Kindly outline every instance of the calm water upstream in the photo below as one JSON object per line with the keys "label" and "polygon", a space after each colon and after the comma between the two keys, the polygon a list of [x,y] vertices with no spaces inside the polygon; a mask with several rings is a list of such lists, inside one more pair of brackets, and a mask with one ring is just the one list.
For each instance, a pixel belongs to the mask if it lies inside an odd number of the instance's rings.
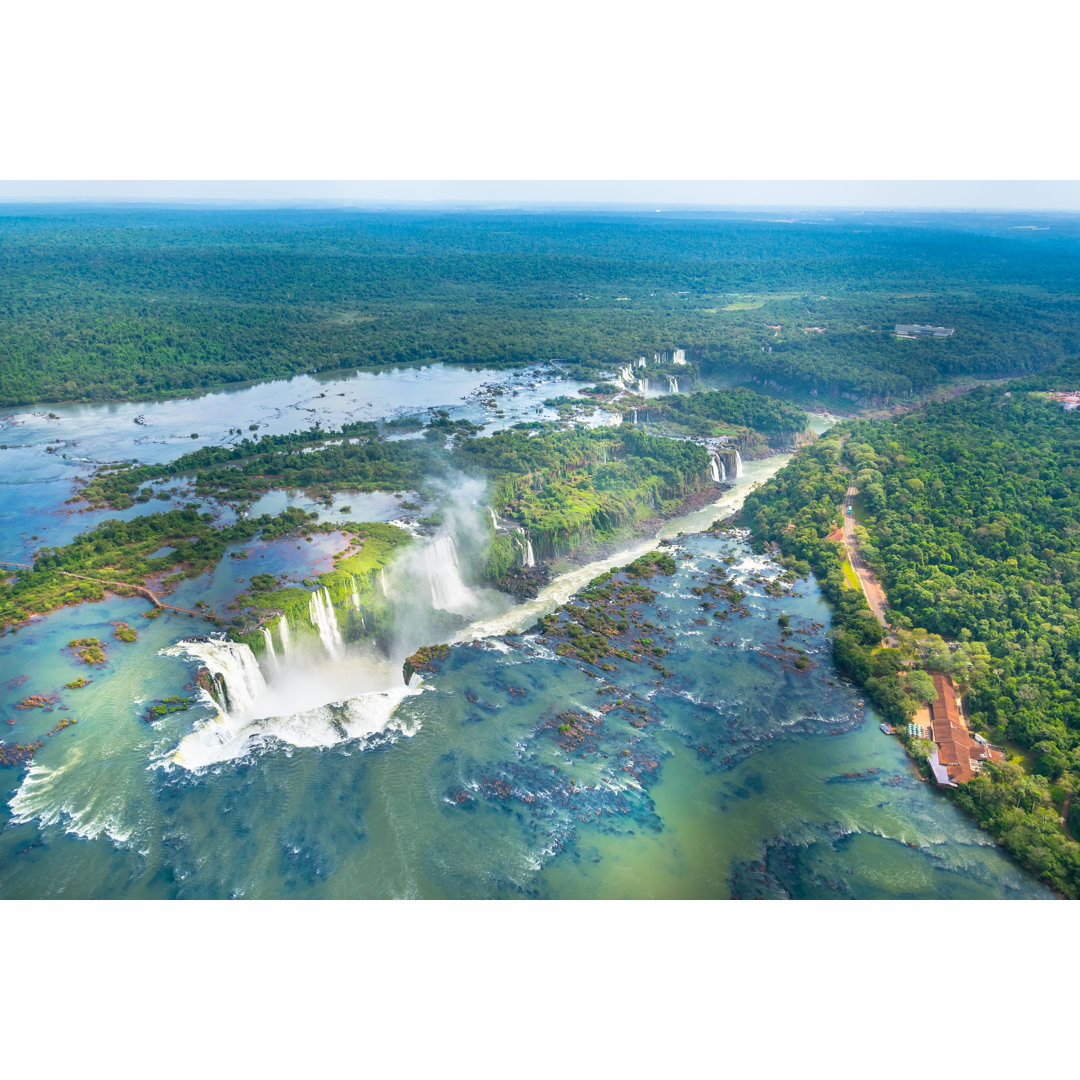
{"label": "calm water upstream", "polygon": [[[256,674],[284,717],[241,753],[199,768],[177,764],[177,748],[214,735],[214,712],[204,705],[148,723],[142,718],[149,702],[185,692],[197,664],[181,655],[162,655],[193,628],[182,616],[142,619],[145,601],[114,599],[62,610],[0,640],[0,708],[6,741],[44,740],[30,770],[1,770],[0,897],[22,897],[1045,897],[1049,893],[913,773],[898,744],[880,733],[873,713],[833,669],[826,635],[830,613],[811,581],[777,597],[764,588],[779,570],[730,535],[685,535],[671,542],[678,572],[652,579],[656,600],[635,607],[667,647],[667,680],[647,665],[621,660],[602,679],[554,653],[530,632],[534,623],[600,572],[654,546],[654,541],[556,579],[540,599],[463,626],[442,668],[406,693],[399,670],[353,645],[334,663],[310,640]],[[279,431],[358,418],[439,407],[493,426],[534,414],[539,401],[562,392],[533,372],[512,375],[430,367],[326,379],[302,377],[189,401],[56,410],[61,420],[22,415],[3,422],[0,438],[8,445],[0,536],[7,558],[64,540],[100,517],[60,512],[81,464],[73,458],[166,460],[207,441],[226,441],[238,418]],[[336,537],[320,536],[299,551],[292,542],[247,545],[256,566],[224,559],[216,574],[183,585],[177,603],[220,602],[238,589],[235,575],[303,563],[313,572],[330,568]],[[401,703],[364,733],[343,739],[323,706],[337,688],[366,682]],[[754,462],[723,504],[668,526],[666,535],[705,528],[783,461]],[[722,569],[747,593],[745,617],[703,611],[698,592]],[[84,635],[108,641],[108,664],[90,672],[62,650],[67,641]],[[372,496],[363,512],[382,520],[401,515],[392,496]],[[22,697],[59,691],[54,711],[13,709]],[[318,709],[305,716],[294,699],[320,679]],[[113,641],[109,623],[122,618],[138,630],[135,643]],[[560,727],[571,712],[585,737],[568,739]],[[810,665],[799,670],[785,644],[805,650]],[[794,634],[784,643],[776,620],[789,614]],[[61,689],[81,673],[94,681],[76,692]],[[49,736],[61,717],[79,721]]]}

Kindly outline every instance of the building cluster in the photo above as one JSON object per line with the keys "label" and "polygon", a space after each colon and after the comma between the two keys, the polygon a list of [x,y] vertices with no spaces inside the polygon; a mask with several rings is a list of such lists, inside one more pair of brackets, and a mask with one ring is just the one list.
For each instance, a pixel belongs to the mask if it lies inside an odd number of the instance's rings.
{"label": "building cluster", "polygon": [[916,324],[895,324],[895,335],[899,337],[913,338],[922,337],[948,337],[954,334],[956,328],[948,328],[941,326],[935,326]]}
{"label": "building cluster", "polygon": [[931,736],[935,745],[930,754],[931,768],[939,784],[955,787],[970,780],[979,773],[985,760],[1004,761],[1003,753],[969,730],[959,711],[956,689],[951,679],[939,673],[933,673],[932,678],[937,698],[930,706],[931,720]]}
{"label": "building cluster", "polygon": [[1071,411],[1080,406],[1080,391],[1046,391],[1038,393],[1038,396],[1042,396],[1060,403],[1066,411]]}

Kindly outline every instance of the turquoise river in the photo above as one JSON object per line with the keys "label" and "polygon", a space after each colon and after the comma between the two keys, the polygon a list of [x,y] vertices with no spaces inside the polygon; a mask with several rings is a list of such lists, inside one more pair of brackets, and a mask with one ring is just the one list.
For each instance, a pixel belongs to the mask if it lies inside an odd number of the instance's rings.
{"label": "turquoise river", "polygon": [[[145,619],[146,600],[114,598],[60,610],[0,637],[0,716],[5,742],[44,742],[29,768],[0,768],[0,897],[11,898],[1048,898],[1051,894],[919,777],[861,697],[834,669],[827,635],[830,615],[812,580],[778,587],[779,567],[751,551],[739,532],[705,532],[787,459],[756,461],[708,507],[588,567],[560,566],[538,599],[521,604],[473,586],[466,564],[430,585],[454,646],[436,670],[404,684],[400,659],[428,639],[404,640],[390,658],[360,642],[338,646],[326,626],[257,660],[223,640],[184,642],[205,631],[177,613]],[[182,490],[124,512],[79,512],[64,503],[94,464],[114,460],[167,461],[198,446],[237,440],[236,423],[273,433],[440,409],[492,429],[526,418],[555,418],[542,401],[577,389],[548,367],[510,373],[420,364],[386,371],[301,376],[193,398],[131,405],[49,406],[0,418],[0,559],[23,562],[41,544],[58,545],[105,518],[144,513],[191,500]],[[662,544],[678,568],[647,583],[656,595],[633,606],[634,619],[665,649],[666,679],[648,664],[617,658],[606,672],[559,655],[535,625],[598,575]],[[299,547],[292,540],[247,544],[247,561],[224,559],[216,571],[179,587],[173,602],[226,604],[252,572],[327,571],[344,538],[332,532]],[[147,722],[148,704],[190,691],[197,668],[220,672],[230,689],[230,712],[221,714],[209,702]],[[426,510],[410,492],[341,495],[351,519],[414,523]],[[63,647],[89,635],[107,642],[108,663],[88,672]],[[701,605],[710,585],[724,579],[746,596],[739,604]],[[309,505],[299,493],[274,492],[254,512]],[[13,708],[27,694],[59,694],[54,710]],[[388,589],[414,592],[424,578],[391,573]],[[109,625],[121,619],[137,629],[137,642],[116,642]],[[62,689],[82,673],[93,680],[77,692]]]}

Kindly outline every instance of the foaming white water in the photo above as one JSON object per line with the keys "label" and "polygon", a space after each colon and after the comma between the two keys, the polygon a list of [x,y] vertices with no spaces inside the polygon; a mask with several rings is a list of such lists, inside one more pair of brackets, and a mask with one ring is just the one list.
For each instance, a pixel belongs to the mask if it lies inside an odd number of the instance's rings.
{"label": "foaming white water", "polygon": [[59,825],[68,833],[86,839],[93,839],[103,834],[116,843],[124,843],[130,838],[131,829],[115,819],[115,805],[106,809],[97,805],[101,801],[108,802],[108,792],[96,792],[87,805],[76,807],[73,802],[63,797],[63,776],[70,769],[77,766],[82,756],[81,751],[73,750],[59,767],[50,768],[37,764],[31,764],[17,792],[9,802],[13,823],[25,825],[36,820],[41,828],[52,825]]}
{"label": "foaming white water", "polygon": [[324,588],[310,595],[309,603],[309,617],[312,623],[318,630],[321,641],[328,654],[335,659],[340,659],[344,651],[344,645],[328,588]]}
{"label": "foaming white water", "polygon": [[185,640],[163,650],[161,655],[199,659],[212,676],[220,676],[224,682],[229,709],[238,714],[248,714],[266,691],[266,683],[255,656],[247,645],[222,638],[198,640]]}
{"label": "foaming white water", "polygon": [[740,453],[737,448],[734,453],[735,459],[735,473],[736,479],[742,478],[744,472],[744,468]]}
{"label": "foaming white water", "polygon": [[252,718],[235,717],[220,711],[215,717],[196,726],[195,730],[183,738],[168,760],[190,771],[231,760],[264,746],[267,739],[275,739],[297,747],[327,747],[349,740],[362,739],[394,731],[411,737],[419,727],[408,729],[393,719],[394,711],[405,698],[422,692],[421,686],[399,687],[368,691],[344,700],[331,702],[284,715]]}
{"label": "foaming white water", "polygon": [[523,566],[530,568],[537,566],[532,545],[531,540],[526,537],[525,542],[525,549],[523,555]]}
{"label": "foaming white water", "polygon": [[279,634],[282,646],[283,658],[288,659],[292,652],[290,633],[287,621],[284,615],[279,618],[278,626]]}
{"label": "foaming white water", "polygon": [[362,739],[394,729],[404,734],[413,734],[391,721],[394,711],[404,698],[421,691],[419,686],[403,687],[399,664],[361,654],[350,656],[348,665],[329,658],[313,659],[301,655],[294,664],[282,663],[279,674],[268,684],[263,678],[247,645],[221,640],[183,642],[164,650],[162,654],[199,660],[214,674],[225,678],[230,707],[221,710],[207,693],[201,692],[202,700],[215,714],[201,722],[155,764],[197,769],[237,758],[272,738],[297,747],[331,746],[349,739]]}
{"label": "foaming white water", "polygon": [[460,630],[449,640],[453,643],[525,631],[542,617],[566,602],[592,579],[613,568],[624,565],[656,548],[661,539],[670,539],[681,533],[698,532],[708,528],[717,518],[730,515],[740,508],[746,495],[753,486],[768,479],[788,463],[792,454],[779,454],[753,462],[745,477],[716,501],[702,509],[670,520],[653,537],[623,548],[603,558],[561,574],[541,590],[536,598],[528,600],[497,616],[477,619]]}
{"label": "foaming white water", "polygon": [[476,599],[471,591],[465,584],[460,575],[455,545],[451,536],[447,534],[436,538],[425,548],[424,556],[433,607],[456,614],[466,615],[476,610]]}

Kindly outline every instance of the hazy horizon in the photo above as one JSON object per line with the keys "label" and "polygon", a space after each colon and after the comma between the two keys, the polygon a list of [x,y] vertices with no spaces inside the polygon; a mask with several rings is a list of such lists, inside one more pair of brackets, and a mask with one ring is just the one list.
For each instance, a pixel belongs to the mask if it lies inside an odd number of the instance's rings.
{"label": "hazy horizon", "polygon": [[0,181],[0,203],[186,204],[310,205],[346,207],[383,206],[607,207],[624,209],[747,210],[867,210],[900,211],[1080,212],[1080,181],[486,181],[54,181]]}

